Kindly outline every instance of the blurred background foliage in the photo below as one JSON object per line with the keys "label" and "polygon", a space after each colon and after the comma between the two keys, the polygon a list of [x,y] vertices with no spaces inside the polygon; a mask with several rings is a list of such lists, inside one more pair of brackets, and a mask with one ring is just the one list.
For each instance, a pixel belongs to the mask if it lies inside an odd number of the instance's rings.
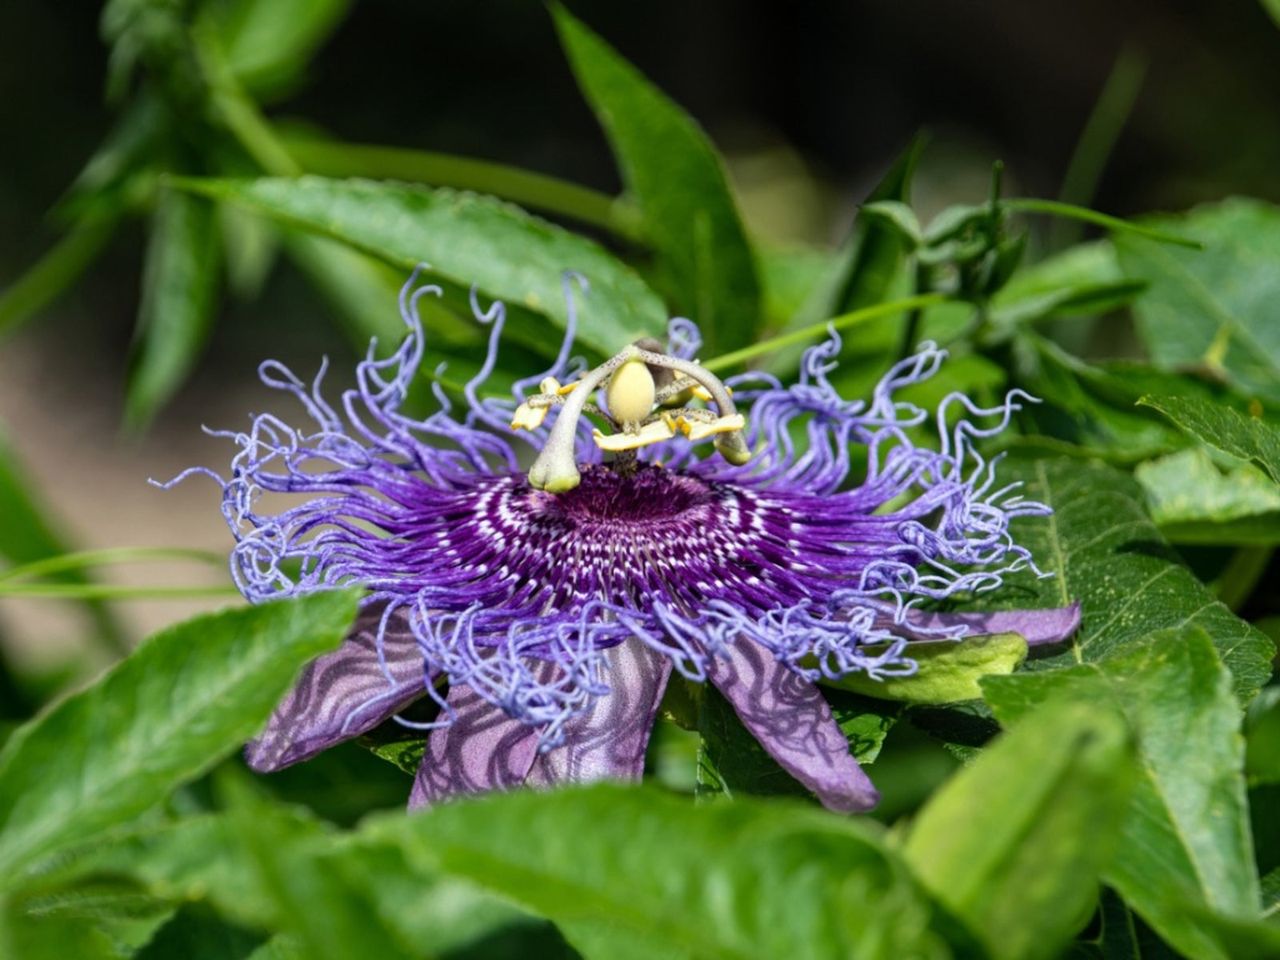
{"label": "blurred background foliage", "polygon": [[[1050,955],[1084,926],[1076,956],[1144,956],[1168,943],[1190,956],[1264,956],[1275,938],[1250,913],[1259,896],[1274,915],[1280,850],[1275,824],[1277,702],[1264,635],[1280,633],[1280,327],[1273,304],[1280,301],[1280,40],[1266,4],[941,2],[572,4],[591,29],[540,4],[321,0],[112,0],[107,5],[11,0],[0,33],[0,174],[0,598],[0,723],[4,732],[126,650],[149,628],[225,599],[225,535],[207,487],[158,495],[143,480],[225,457],[223,446],[194,439],[199,422],[223,426],[264,402],[251,374],[265,356],[311,371],[323,352],[342,359],[401,335],[393,295],[416,261],[429,260],[447,291],[427,321],[447,391],[478,366],[482,338],[466,303],[468,283],[512,303],[511,341],[493,383],[523,374],[558,343],[563,267],[593,275],[580,347],[599,355],[683,312],[703,325],[708,366],[794,372],[799,353],[835,317],[845,340],[837,386],[855,397],[922,338],[942,340],[953,359],[914,399],[930,405],[955,388],[988,400],[1017,385],[1046,401],[1020,419],[1010,473],[1057,510],[1056,527],[1026,533],[1037,554],[1059,560],[1054,590],[1085,602],[1086,626],[1078,647],[979,689],[977,667],[945,667],[954,704],[895,703],[831,692],[852,746],[884,790],[883,821],[925,810],[904,845],[814,822],[813,831],[882,881],[876,896],[920,921],[917,940],[870,925],[823,940],[932,951],[943,940],[991,956]],[[327,847],[330,827],[403,802],[407,745],[394,729],[252,786],[232,760],[197,778],[244,736],[247,719],[226,718],[222,754],[192,757],[130,790],[108,783],[119,822],[144,810],[163,838],[122,870],[136,886],[96,892],[138,908],[98,914],[121,956],[177,956],[185,942],[219,942],[222,956],[335,955],[360,940],[358,917],[335,912],[333,931],[298,924],[290,911],[309,899],[383,911],[390,940],[457,936],[457,956],[548,955],[610,955],[620,941],[574,919],[571,864],[543,902],[518,901],[561,928],[506,908],[509,879],[449,861],[447,837],[504,823],[502,804],[425,820],[421,837],[367,824],[345,847],[386,869],[396,892],[368,905],[359,867]],[[650,754],[652,777],[669,790],[701,796],[801,794],[711,694],[697,704],[670,703]],[[4,902],[11,940],[43,935],[21,917],[94,917],[95,894],[72,867],[74,897],[54,877]],[[598,825],[582,844],[618,842],[606,811],[669,802],[606,792],[553,801],[546,814]],[[177,851],[216,847],[227,822],[259,874],[192,878]],[[1107,860],[1129,800],[1177,799],[1118,849],[1173,849],[1169,860]],[[1058,775],[1073,782],[1050,826],[1023,824],[1018,791],[1049,791]],[[1016,732],[977,762],[1008,789],[985,819],[967,816],[988,797],[973,760],[1000,721]],[[1038,902],[1017,900],[1020,873],[1054,862],[1064,879]],[[1194,723],[1222,734],[1184,755],[1149,732]],[[975,857],[962,839],[978,837],[1011,859],[958,890]],[[1184,842],[1204,782],[1220,786],[1214,829]],[[1060,704],[1022,716],[1059,687],[1109,703],[1092,714]],[[988,942],[1008,896],[1031,917],[1010,941]],[[407,919],[429,881],[446,888],[429,924]],[[1099,849],[1079,857],[1056,841],[1098,825]],[[715,805],[697,815],[714,843],[736,816]],[[706,950],[771,933],[744,928],[707,934]],[[285,882],[341,863],[324,890]],[[283,684],[296,665],[286,650],[263,669]],[[15,760],[0,775],[7,787],[36,775]],[[1240,700],[1249,703],[1247,751],[1235,739]],[[1148,779],[1127,783],[1132,749],[1143,756]],[[247,908],[236,884],[271,880]],[[1054,603],[1044,584],[1026,581],[1017,594]],[[535,801],[514,797],[511,816],[541,816]],[[946,857],[920,837],[961,838]],[[1148,673],[1187,698],[1163,702]],[[1110,888],[1086,926],[1099,874]],[[195,642],[214,628],[194,625],[172,641]],[[814,859],[834,879],[847,860]],[[1156,663],[1157,637],[1180,655]],[[982,944],[947,926],[953,913]],[[114,571],[149,560],[133,580]],[[672,906],[653,900],[645,924]]]}

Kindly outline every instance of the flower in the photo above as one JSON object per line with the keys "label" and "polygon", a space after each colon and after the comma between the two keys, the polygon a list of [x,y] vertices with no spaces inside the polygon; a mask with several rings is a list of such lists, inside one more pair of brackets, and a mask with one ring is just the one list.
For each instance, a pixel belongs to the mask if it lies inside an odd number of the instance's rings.
{"label": "flower", "polygon": [[[465,389],[460,410],[437,381],[438,412],[419,421],[401,410],[426,349],[417,301],[439,288],[416,285],[416,272],[400,295],[407,336],[393,355],[379,360],[372,345],[336,410],[323,396],[324,364],[310,387],[275,361],[259,368],[265,385],[296,396],[313,423],[302,431],[269,414],[256,417],[246,433],[220,432],[238,445],[229,480],[209,471],[223,486],[223,512],[236,538],[230,569],[250,602],[359,584],[367,590],[357,625],[339,649],[310,663],[246,755],[255,770],[274,771],[373,728],[425,695],[439,704],[411,794],[411,807],[484,790],[641,775],[649,732],[672,671],[717,687],[768,753],[834,811],[865,811],[878,797],[850,750],[815,682],[860,671],[876,678],[912,674],[911,642],[1015,630],[1034,643],[1062,640],[1078,625],[1079,608],[991,614],[920,612],[919,603],[996,590],[1008,572],[1035,566],[1009,534],[1010,518],[1050,512],[994,481],[996,461],[981,458],[974,442],[1002,430],[1027,396],[1015,390],[991,410],[954,393],[936,410],[941,449],[924,449],[908,437],[929,415],[897,394],[935,374],[946,353],[931,344],[889,369],[866,403],[843,400],[828,379],[840,346],[837,334],[806,352],[797,385],[755,372],[723,383],[695,360],[699,332],[687,319],[671,320],[668,342],[642,339],[591,371],[571,356],[576,319],[572,273],[564,278],[570,323],[553,366],[500,399],[479,393],[495,364],[506,311],[500,301],[472,311],[490,330],[487,360]],[[259,512],[263,493],[303,497],[275,513]]]}

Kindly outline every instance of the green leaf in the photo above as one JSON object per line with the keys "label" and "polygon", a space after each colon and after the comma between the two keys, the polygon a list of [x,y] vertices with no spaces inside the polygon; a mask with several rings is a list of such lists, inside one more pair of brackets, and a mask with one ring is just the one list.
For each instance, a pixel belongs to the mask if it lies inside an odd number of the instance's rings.
{"label": "green leaf", "polygon": [[[712,686],[698,690],[698,745],[695,792],[700,799],[733,798],[740,795],[810,797],[809,791],[780,766],[744,727],[731,706]],[[831,707],[834,718],[849,742],[851,754],[862,764],[873,763],[902,710],[898,707],[842,690],[824,690],[823,694]]]}
{"label": "green leaf", "polygon": [[252,789],[241,781],[245,775],[236,771],[236,776],[223,778],[224,792],[231,795],[229,816],[239,844],[256,869],[260,885],[273,906],[278,925],[304,945],[307,955],[321,960],[348,960],[353,957],[366,956],[398,960],[412,960],[418,953],[400,933],[374,920],[373,892],[358,873],[349,872],[341,859],[324,856],[325,848],[300,843],[292,815],[253,795]]}
{"label": "green leaf", "polygon": [[1127,237],[1115,240],[1125,275],[1148,281],[1149,291],[1135,306],[1139,332],[1156,362],[1167,367],[1201,367],[1224,377],[1241,392],[1280,402],[1280,325],[1275,322],[1273,305],[1280,297],[1280,275],[1273,266],[1280,253],[1280,208],[1257,200],[1236,198],[1198,208],[1187,215],[1154,219],[1148,223],[1181,231],[1204,242],[1204,251],[1174,249]]}
{"label": "green leaf", "polygon": [[709,354],[750,343],[762,319],[761,293],[754,258],[719,155],[697,123],[598,36],[556,3],[551,9],[563,45],[584,96],[588,99],[611,145],[627,189],[640,208],[645,236],[654,247],[662,276],[671,289],[676,306],[699,324]]}
{"label": "green leaf", "polygon": [[1245,464],[1223,474],[1203,448],[1195,448],[1139,464],[1133,475],[1145,489],[1151,515],[1165,537],[1176,543],[1265,544],[1280,543],[1280,488],[1258,469]]}
{"label": "green leaf", "polygon": [[[335,241],[300,231],[289,231],[284,238],[288,254],[336,310],[357,352],[362,355],[375,336],[384,349],[394,349],[406,335],[406,328],[398,309],[398,296],[406,278],[401,272],[383,262]],[[475,345],[484,335],[484,328],[473,320],[460,318],[436,297],[426,297],[419,301],[418,309],[428,333],[428,344],[432,349],[442,343]]]}
{"label": "green leaf", "polygon": [[1097,315],[1127,304],[1146,288],[1145,282],[1128,279],[1121,273],[1113,245],[1109,241],[1103,240],[1077,245],[1018,271],[991,299],[990,320],[997,338],[1007,334],[1018,325],[1052,318]]}
{"label": "green leaf", "polygon": [[766,305],[765,310],[770,326],[783,324],[800,310],[812,292],[830,271],[834,255],[827,250],[791,245],[776,247],[763,247],[757,250],[757,256]]}
{"label": "green leaf", "polygon": [[294,936],[286,934],[277,934],[266,941],[253,952],[247,956],[244,960],[309,960],[304,943]]}
{"label": "green leaf", "polygon": [[[799,361],[802,345],[824,336],[823,324],[828,317],[848,314],[875,307],[894,295],[906,292],[901,273],[907,250],[898,232],[880,219],[858,215],[823,281],[815,285],[810,296],[782,330],[778,349],[766,365],[771,372],[783,374],[795,369]],[[898,158],[867,197],[865,203],[888,201],[909,203],[911,181],[924,142],[918,136]],[[905,306],[893,313],[904,313],[913,307]],[[853,346],[847,339],[846,352]]]}
{"label": "green leaf", "polygon": [[221,31],[227,64],[246,88],[260,94],[275,92],[292,85],[306,69],[317,50],[338,27],[350,8],[351,0],[235,0],[225,12]]}
{"label": "green leaf", "polygon": [[912,250],[924,242],[923,232],[915,211],[905,203],[895,200],[882,200],[864,204],[861,208],[860,213],[873,219],[890,228],[897,233],[907,250]]}
{"label": "green leaf", "polygon": [[1027,656],[1027,642],[1018,634],[1006,633],[966,637],[962,641],[912,642],[905,653],[918,664],[916,673],[908,677],[893,677],[877,680],[860,673],[850,674],[839,680],[823,680],[824,684],[874,698],[924,705],[960,702],[979,698],[982,693],[977,681],[984,676],[1010,674]]}
{"label": "green leaf", "polygon": [[0,295],[0,334],[6,333],[37,314],[51,303],[63,292],[95,261],[114,233],[117,219],[112,218],[87,218],[76,225],[51,249],[19,278],[5,285]]}
{"label": "green leaf", "polygon": [[1117,713],[1074,702],[1042,707],[997,741],[935,793],[913,821],[902,852],[923,883],[984,943],[994,960],[1027,960],[1054,957],[1086,921],[1097,896],[1099,873],[1111,857],[1131,787],[1131,744],[1125,724]]}
{"label": "green leaf", "polygon": [[1275,22],[1280,27],[1280,0],[1260,0],[1264,8]]}
{"label": "green leaf", "polygon": [[407,272],[425,260],[433,273],[465,289],[474,283],[482,296],[498,298],[541,314],[563,329],[568,315],[560,280],[565,269],[581,272],[591,283],[590,295],[580,296],[578,340],[609,356],[640,336],[664,334],[667,313],[660,300],[634,272],[594,243],[498,201],[450,190],[357,180],[332,180],[310,177],[245,180],[187,179],[178,182],[185,188],[222,201],[235,202],[290,225],[340,241],[379,258]]}
{"label": "green leaf", "polygon": [[[64,850],[26,878],[24,890],[60,903],[99,883],[125,884],[125,890],[167,903],[205,902],[215,908],[219,914],[235,925],[265,929],[277,923],[274,908],[255,865],[247,857],[235,823],[223,815],[205,814],[114,831]],[[294,810],[288,832],[291,839],[328,835],[324,825]]]}
{"label": "green leaf", "polygon": [[873,825],[790,804],[743,801],[696,806],[658,790],[609,784],[545,793],[522,791],[438,807],[412,816],[383,815],[370,819],[360,832],[368,841],[400,848],[410,866],[429,877],[441,871],[465,877],[559,923],[580,951],[587,945],[573,938],[574,924],[610,925],[636,946],[630,953],[728,958],[857,956],[861,959],[941,956],[944,947],[928,928],[930,911],[903,865],[887,850]]}
{"label": "green leaf", "polygon": [[1229,611],[1175,558],[1144,510],[1142,491],[1131,478],[1109,467],[1066,460],[1009,459],[1001,465],[1001,482],[1022,481],[1025,497],[1052,507],[1053,517],[1015,520],[1012,534],[1053,577],[1039,580],[1029,572],[1008,577],[999,601],[1008,607],[1059,607],[1079,598],[1082,605],[1082,627],[1056,654],[1029,660],[1026,670],[1041,670],[1093,661],[1130,646],[1158,629],[1197,626],[1206,630],[1231,672],[1237,697],[1247,702],[1269,678],[1274,647],[1265,635]]}
{"label": "green leaf", "polygon": [[1121,463],[1130,463],[1170,452],[1186,445],[1185,439],[1160,418],[1134,406],[1139,394],[1124,377],[1074,357],[1052,341],[1028,330],[1021,330],[1014,342],[1021,374],[1020,380],[1027,390],[1044,402],[1044,406],[1033,408],[1033,415],[1042,431],[1079,447],[1081,452]]}
{"label": "green leaf", "polygon": [[130,370],[125,407],[126,420],[135,428],[143,427],[175,392],[191,370],[206,340],[214,309],[218,274],[218,226],[211,203],[177,191],[165,191],[159,200],[154,217],[143,274],[142,300],[139,311],[136,351]]}
{"label": "green leaf", "polygon": [[[833,314],[849,312],[878,303],[889,295],[898,276],[906,253],[905,245],[890,227],[872,218],[858,217],[841,249],[840,259],[833,277],[832,296],[819,306],[815,302],[816,314],[806,316],[804,320],[812,322]],[[900,155],[867,197],[865,204],[887,201],[909,204],[912,180],[923,146],[923,138],[917,137]]]}
{"label": "green leaf", "polygon": [[329,140],[309,128],[298,131],[276,130],[291,157],[308,172],[329,177],[359,177],[381,180],[399,180],[472,191],[503,198],[521,206],[572,219],[610,231],[623,239],[641,243],[639,213],[626,201],[574,183],[508,165],[458,155],[376,145],[354,144]]}
{"label": "green leaf", "polygon": [[342,590],[200,617],[158,633],[91,687],[67,699],[13,734],[0,753],[0,885],[13,881],[17,872],[51,853],[141,813],[182,782],[195,777],[252,735],[281,697],[303,662],[338,645],[354,615],[356,594]]}
{"label": "green leaf", "polygon": [[1192,957],[1223,957],[1183,907],[1194,902],[1227,915],[1250,917],[1258,915],[1260,903],[1242,769],[1244,758],[1238,703],[1232,693],[1232,678],[1220,660],[1211,637],[1202,627],[1186,625],[1156,632],[1101,659],[1063,669],[985,680],[982,689],[1002,723],[1016,722],[1033,709],[1028,722],[1041,712],[1040,703],[1059,696],[1078,697],[1089,709],[1119,709],[1135,731],[1139,750],[1138,779],[1123,830],[1121,844],[1104,877],[1166,940]]}
{"label": "green leaf", "polygon": [[135,960],[172,960],[179,957],[183,960],[242,960],[263,942],[262,935],[226,923],[206,908],[198,905],[184,905],[165,925],[160,928],[146,946],[134,955]]}
{"label": "green leaf", "polygon": [[1280,484],[1280,429],[1256,417],[1247,416],[1227,406],[1192,397],[1170,396],[1143,396],[1139,403],[1160,411],[1189,436],[1235,458],[1257,464],[1276,482]]}
{"label": "green leaf", "polygon": [[0,896],[0,957],[22,960],[119,960],[121,955],[109,937],[90,922],[35,917],[28,914],[18,900]]}
{"label": "green leaf", "polygon": [[276,262],[280,240],[275,225],[236,206],[223,204],[216,208],[228,289],[240,300],[251,301],[258,298]]}

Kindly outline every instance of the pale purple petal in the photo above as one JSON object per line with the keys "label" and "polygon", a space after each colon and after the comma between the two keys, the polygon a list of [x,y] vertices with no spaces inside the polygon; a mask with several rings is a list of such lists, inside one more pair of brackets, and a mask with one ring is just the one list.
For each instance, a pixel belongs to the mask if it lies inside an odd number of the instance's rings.
{"label": "pale purple petal", "polygon": [[539,755],[528,778],[529,784],[549,786],[559,783],[579,783],[605,779],[639,781],[643,773],[645,753],[651,729],[672,668],[670,659],[633,638],[606,652],[608,694],[595,698],[589,707],[564,725],[564,744]]}
{"label": "pale purple petal", "polygon": [[710,680],[727,699],[746,728],[784,769],[812,791],[827,808],[839,812],[863,812],[874,808],[880,796],[850,752],[847,739],[840,730],[825,699],[813,684],[778,663],[768,651],[749,641],[741,640],[727,645],[721,655],[711,658],[706,671]]}
{"label": "pale purple petal", "polygon": [[380,664],[377,638],[383,607],[370,607],[362,611],[353,629],[339,649],[308,663],[294,687],[273,713],[263,734],[246,745],[247,764],[258,772],[270,772],[302,761],[336,744],[365,733],[425,693],[423,656],[406,620],[396,612],[389,619],[381,643],[383,658]]}
{"label": "pale purple petal", "polygon": [[453,722],[447,727],[432,731],[428,738],[425,752],[414,781],[409,802],[409,809],[419,809],[458,795],[467,795],[510,788],[523,782],[535,758],[538,742],[537,729],[511,717],[463,683],[450,687],[446,702],[453,715]]}
{"label": "pale purple petal", "polygon": [[964,626],[970,635],[979,634],[1016,633],[1022,635],[1030,646],[1053,644],[1066,640],[1080,627],[1081,607],[1078,601],[1069,606],[1056,608],[991,612],[964,612],[936,613],[908,612],[906,622],[896,631],[906,633],[916,639],[935,639],[939,631],[945,631]]}

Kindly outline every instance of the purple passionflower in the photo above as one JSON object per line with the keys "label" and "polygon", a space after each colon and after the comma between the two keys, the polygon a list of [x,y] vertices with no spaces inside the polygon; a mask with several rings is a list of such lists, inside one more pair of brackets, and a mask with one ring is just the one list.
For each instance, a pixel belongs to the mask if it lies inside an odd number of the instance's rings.
{"label": "purple passionflower", "polygon": [[[690,320],[672,319],[667,343],[642,339],[591,371],[570,356],[575,330],[574,275],[565,275],[569,323],[555,363],[542,374],[516,383],[511,398],[481,396],[480,388],[494,368],[505,315],[501,302],[473,312],[491,330],[486,363],[466,386],[460,411],[438,385],[439,412],[419,421],[400,409],[423,361],[425,338],[416,303],[437,287],[416,285],[416,272],[400,295],[407,337],[390,358],[369,352],[336,410],[321,394],[324,365],[310,387],[275,361],[259,369],[265,385],[294,394],[313,422],[301,431],[270,415],[257,416],[247,433],[224,433],[240,447],[223,484],[223,512],[236,538],[230,566],[239,589],[253,602],[359,584],[367,590],[355,628],[339,649],[310,663],[246,755],[253,769],[275,771],[370,730],[425,695],[439,703],[410,798],[412,808],[456,795],[509,787],[641,776],[649,733],[671,673],[716,686],[768,753],[833,811],[866,811],[878,801],[815,683],[860,671],[877,678],[912,674],[911,642],[1004,631],[1020,632],[1032,643],[1055,642],[1075,631],[1079,608],[991,614],[920,612],[919,603],[996,590],[1006,573],[1035,566],[1009,534],[1010,518],[1050,512],[994,481],[995,460],[982,459],[974,443],[1003,429],[1026,395],[1014,390],[993,410],[953,393],[936,412],[940,449],[919,448],[907,433],[930,415],[897,394],[935,374],[946,354],[931,343],[889,369],[866,403],[845,401],[827,380],[840,346],[838,335],[808,350],[794,386],[756,372],[722,382],[694,359],[701,341]],[[302,494],[302,501],[272,514],[258,512],[262,493]],[[705,438],[715,443],[709,455],[694,446]]]}

